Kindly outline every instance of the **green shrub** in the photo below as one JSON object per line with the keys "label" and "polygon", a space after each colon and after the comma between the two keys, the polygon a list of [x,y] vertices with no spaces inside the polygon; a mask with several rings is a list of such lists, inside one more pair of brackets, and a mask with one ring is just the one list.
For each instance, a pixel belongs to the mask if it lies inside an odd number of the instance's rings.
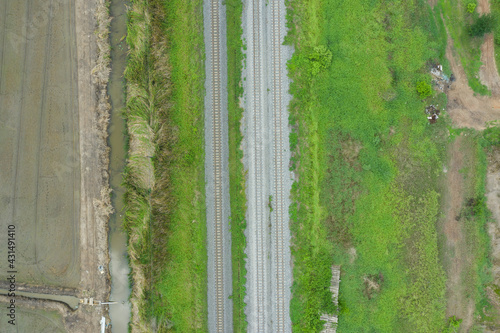
{"label": "green shrub", "polygon": [[312,75],[314,76],[321,72],[329,67],[332,61],[332,53],[325,45],[315,46],[312,53],[308,57],[309,62],[311,66],[310,69]]}
{"label": "green shrub", "polygon": [[495,17],[491,14],[486,14],[476,18],[474,22],[469,26],[468,31],[471,36],[476,37],[482,37],[484,34],[489,33],[493,31],[496,25],[496,21]]}
{"label": "green shrub", "polygon": [[459,319],[454,316],[448,318],[448,322],[446,327],[443,331],[443,333],[455,333],[459,331],[460,325],[462,321],[462,319]]}
{"label": "green shrub", "polygon": [[475,11],[477,4],[473,2],[471,2],[467,4],[467,9],[465,10],[469,13],[473,13]]}
{"label": "green shrub", "polygon": [[495,146],[500,144],[500,127],[497,121],[494,122],[490,123],[489,123],[487,128],[483,131],[483,137],[485,141],[483,146]]}
{"label": "green shrub", "polygon": [[420,98],[423,99],[424,99],[432,95],[432,88],[430,84],[424,81],[420,81],[419,83],[418,81],[416,88]]}

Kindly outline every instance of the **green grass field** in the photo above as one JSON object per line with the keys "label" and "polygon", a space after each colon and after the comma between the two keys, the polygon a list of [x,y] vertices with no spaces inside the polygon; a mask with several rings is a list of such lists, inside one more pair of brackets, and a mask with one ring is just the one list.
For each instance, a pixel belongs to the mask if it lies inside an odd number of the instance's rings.
{"label": "green grass field", "polygon": [[[368,1],[354,0],[346,2],[310,0],[290,1],[289,18],[290,34],[286,40],[295,46],[296,52],[289,64],[292,79],[291,124],[295,130],[290,139],[294,152],[294,167],[300,180],[292,188],[294,203],[290,211],[293,237],[294,279],[291,313],[294,332],[319,331],[323,324],[319,319],[321,313],[338,313],[340,332],[439,332],[447,327],[445,289],[446,275],[440,260],[440,250],[436,225],[440,217],[443,171],[449,139],[447,121],[442,116],[438,124],[430,125],[424,112],[425,106],[432,103],[445,107],[446,95],[436,93],[422,101],[416,91],[417,83],[432,81],[428,73],[431,64],[441,63],[448,70],[445,58],[446,34],[438,9],[434,13],[425,1]],[[334,308],[329,290],[331,264],[342,265],[339,308]],[[481,224],[471,226],[478,236],[470,242],[477,245],[484,240],[485,231]],[[317,57],[318,46],[324,46],[332,53],[332,59]],[[478,259],[474,277],[485,267]],[[480,256],[485,256],[485,247],[479,247]],[[478,158],[475,163],[485,166],[485,161]],[[478,185],[478,193],[485,190]],[[475,284],[480,288],[482,279]]]}
{"label": "green grass field", "polygon": [[131,259],[133,289],[131,299],[133,306],[132,326],[139,331],[167,331],[192,332],[207,331],[207,262],[206,243],[203,122],[204,74],[202,0],[176,0],[172,1],[150,0],[134,0],[129,15],[127,42],[130,50],[125,76],[127,81],[127,103],[126,114],[129,139],[129,156],[125,175],[126,195],[125,227],[129,236],[129,255]]}

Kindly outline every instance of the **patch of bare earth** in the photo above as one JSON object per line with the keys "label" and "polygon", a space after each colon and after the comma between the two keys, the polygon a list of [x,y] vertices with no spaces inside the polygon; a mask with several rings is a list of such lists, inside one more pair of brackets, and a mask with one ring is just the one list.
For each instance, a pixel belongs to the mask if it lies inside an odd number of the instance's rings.
{"label": "patch of bare earth", "polygon": [[432,8],[437,4],[438,0],[428,0],[428,3]]}
{"label": "patch of bare earth", "polygon": [[[112,210],[109,192],[107,129],[110,106],[107,101],[107,85],[109,74],[109,57],[108,28],[109,20],[107,6],[107,0],[74,0],[76,9],[76,26],[78,73],[78,87],[80,138],[81,178],[80,236],[81,252],[81,266],[80,297],[93,297],[97,300],[106,301],[109,297],[110,289],[108,241],[108,228],[107,223]],[[74,315],[74,321],[70,332],[97,332],[100,328],[99,322],[102,316],[108,317],[108,310],[106,306],[88,306],[82,305]],[[98,269],[101,264],[104,268],[102,272]]]}
{"label": "patch of bare earth", "polygon": [[469,259],[463,229],[462,222],[459,217],[464,199],[465,186],[463,176],[460,172],[464,165],[464,152],[462,148],[463,137],[458,137],[449,148],[448,152],[449,156],[448,164],[448,168],[445,185],[447,190],[444,197],[444,205],[446,214],[442,227],[442,231],[446,237],[445,249],[447,259],[445,262],[445,268],[448,278],[446,284],[447,307],[446,312],[447,317],[455,316],[463,320],[461,327],[462,331],[468,331],[473,324],[473,316],[475,305],[473,300],[467,298],[462,279],[466,270],[466,266]]}
{"label": "patch of bare earth", "polygon": [[[448,111],[454,125],[458,127],[467,127],[481,130],[486,128],[486,123],[500,118],[500,85],[493,84],[495,82],[500,82],[496,69],[493,50],[488,48],[483,45],[482,49],[491,52],[491,55],[482,55],[482,60],[484,64],[482,72],[488,74],[489,82],[484,82],[492,92],[492,96],[476,96],[468,84],[468,81],[464,70],[458,58],[453,53],[453,41],[448,34],[448,43],[446,51],[446,56],[449,61],[451,68],[456,80],[452,83],[450,88],[447,93],[448,97]],[[490,61],[485,60],[491,57]]]}
{"label": "patch of bare earth", "polygon": [[[448,110],[454,124],[459,127],[469,127],[477,129],[484,129],[487,122],[500,119],[500,79],[495,61],[494,46],[494,39],[493,34],[487,34],[481,48],[481,59],[482,65],[479,72],[479,77],[482,83],[486,85],[491,92],[493,96],[476,96],[468,84],[467,77],[458,57],[453,54],[453,41],[448,33],[448,43],[446,51],[446,56],[450,63],[451,69],[456,79],[447,93],[449,102]],[[488,0],[480,0],[477,7],[478,13],[483,14],[490,13],[490,4]]]}
{"label": "patch of bare earth", "polygon": [[488,226],[492,241],[492,256],[494,259],[493,263],[495,264],[495,284],[500,285],[500,151],[497,149],[488,155],[488,170],[486,188],[487,205],[494,219],[498,223]]}

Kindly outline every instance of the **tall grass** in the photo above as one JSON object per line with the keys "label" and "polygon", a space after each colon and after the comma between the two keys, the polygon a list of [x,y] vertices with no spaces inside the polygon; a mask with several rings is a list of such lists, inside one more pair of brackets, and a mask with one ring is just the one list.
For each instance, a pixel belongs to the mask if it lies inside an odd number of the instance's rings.
{"label": "tall grass", "polygon": [[175,331],[186,332],[207,330],[206,237],[204,191],[203,114],[203,40],[201,0],[178,1],[146,0],[135,0],[130,3],[127,43],[130,49],[125,75],[127,82],[127,101],[126,114],[129,139],[129,153],[124,181],[127,188],[124,225],[129,235],[129,255],[131,259],[133,288],[131,297],[133,318],[131,326],[133,331]]}

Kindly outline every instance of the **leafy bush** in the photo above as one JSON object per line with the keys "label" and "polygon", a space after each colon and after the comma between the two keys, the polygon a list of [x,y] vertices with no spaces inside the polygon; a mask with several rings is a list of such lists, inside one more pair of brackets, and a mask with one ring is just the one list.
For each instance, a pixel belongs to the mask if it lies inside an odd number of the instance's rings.
{"label": "leafy bush", "polygon": [[309,54],[308,58],[310,65],[310,73],[314,76],[321,72],[329,67],[332,61],[332,54],[330,50],[326,46],[322,45],[314,47],[313,52]]}
{"label": "leafy bush", "polygon": [[500,127],[498,121],[494,121],[494,122],[489,123],[487,128],[483,131],[483,139],[486,141],[483,141],[483,145],[486,146],[495,146],[500,144]]}
{"label": "leafy bush", "polygon": [[467,9],[465,10],[469,13],[473,13],[475,11],[477,4],[475,2],[471,2],[467,4]]}
{"label": "leafy bush", "polygon": [[482,37],[484,34],[489,33],[493,31],[496,25],[496,21],[495,17],[491,14],[486,14],[476,18],[474,22],[469,26],[468,31],[471,36],[476,37]]}
{"label": "leafy bush", "polygon": [[459,331],[460,325],[462,321],[462,319],[459,319],[454,316],[448,318],[448,322],[446,327],[443,331],[443,333],[455,333]]}
{"label": "leafy bush", "polygon": [[430,84],[424,81],[420,81],[419,83],[418,81],[416,88],[420,98],[423,99],[424,99],[432,95],[432,88]]}

